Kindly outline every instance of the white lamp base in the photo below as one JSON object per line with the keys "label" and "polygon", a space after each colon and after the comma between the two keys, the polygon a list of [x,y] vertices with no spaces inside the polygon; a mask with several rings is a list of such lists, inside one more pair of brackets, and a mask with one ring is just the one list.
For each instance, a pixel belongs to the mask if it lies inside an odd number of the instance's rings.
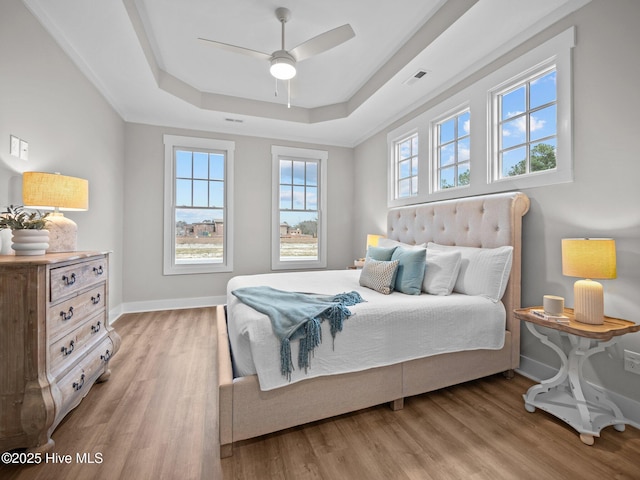
{"label": "white lamp base", "polygon": [[604,312],[603,289],[602,285],[598,282],[588,279],[576,281],[574,285],[574,312],[576,321],[588,324],[600,325],[604,323]]}
{"label": "white lamp base", "polygon": [[77,250],[77,227],[76,223],[59,212],[52,212],[47,218],[48,221],[46,227],[49,232],[49,247],[46,251],[47,253],[68,252],[72,252]]}

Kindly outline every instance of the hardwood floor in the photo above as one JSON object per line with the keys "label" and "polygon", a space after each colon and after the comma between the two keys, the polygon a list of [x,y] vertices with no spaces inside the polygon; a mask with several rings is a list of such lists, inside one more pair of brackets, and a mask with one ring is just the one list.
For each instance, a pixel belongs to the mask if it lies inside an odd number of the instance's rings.
{"label": "hardwood floor", "polygon": [[[143,479],[175,480],[188,479],[339,479],[417,479],[424,480],[473,479],[640,479],[640,431],[629,426],[622,434],[608,426],[592,447],[582,444],[573,428],[539,410],[532,414],[524,411],[522,395],[533,382],[518,375],[509,381],[500,375],[406,399],[404,409],[394,412],[384,405],[235,444],[233,456],[219,461],[217,446],[217,406],[214,337],[215,308],[128,314],[113,325],[123,339],[121,350],[112,361],[112,376],[108,382],[96,385],[53,434],[56,454],[73,456],[71,464],[44,464],[33,466],[0,466],[0,480]],[[102,463],[82,464],[77,461],[76,453],[101,454]]]}
{"label": "hardwood floor", "polygon": [[[217,380],[215,342],[215,308],[206,308],[125,315],[113,325],[122,338],[121,349],[111,361],[112,376],[108,382],[96,384],[77,408],[68,415],[52,436],[56,444],[52,453],[73,456],[70,464],[49,463],[22,467],[0,465],[0,480],[79,480],[210,479],[221,478],[217,431]],[[82,464],[77,461],[76,454],[89,453],[94,460],[99,453],[103,463]]]}
{"label": "hardwood floor", "polygon": [[532,414],[524,411],[522,395],[533,382],[519,375],[510,380],[499,375],[407,399],[403,409],[393,412],[386,406],[380,406],[276,433],[254,440],[247,440],[234,447],[234,456],[222,460],[224,479],[231,479],[409,479],[432,480],[453,479],[555,479],[640,479],[640,431],[629,426],[621,433],[608,426],[592,447],[584,445],[574,430],[555,418],[539,410]]}

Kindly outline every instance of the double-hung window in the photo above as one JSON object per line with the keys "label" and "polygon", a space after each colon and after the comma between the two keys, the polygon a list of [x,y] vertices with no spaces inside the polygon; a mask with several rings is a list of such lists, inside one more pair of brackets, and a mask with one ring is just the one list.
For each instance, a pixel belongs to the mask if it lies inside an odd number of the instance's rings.
{"label": "double-hung window", "polygon": [[232,271],[232,223],[231,216],[233,159],[234,147],[233,142],[210,139],[165,135],[165,193],[164,274],[204,273]]}
{"label": "double-hung window", "polygon": [[326,175],[327,151],[277,146],[272,146],[273,174],[273,204],[272,269],[322,268],[326,266],[326,229],[324,219],[324,213],[326,209]]}
{"label": "double-hung window", "polygon": [[470,111],[468,109],[436,122],[434,135],[435,159],[435,175],[436,183],[434,191],[469,185],[470,179]]}

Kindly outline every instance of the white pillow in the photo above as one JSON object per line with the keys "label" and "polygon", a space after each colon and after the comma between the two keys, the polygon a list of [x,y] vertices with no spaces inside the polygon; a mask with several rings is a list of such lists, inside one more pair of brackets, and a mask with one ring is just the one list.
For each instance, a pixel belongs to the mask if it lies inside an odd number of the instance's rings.
{"label": "white pillow", "polygon": [[444,252],[457,251],[461,252],[461,264],[459,273],[455,283],[453,291],[469,295],[476,295],[485,297],[497,303],[504,294],[511,270],[513,246],[505,246],[494,248],[481,248],[457,246],[445,246],[429,242],[427,250]]}
{"label": "white pillow", "polygon": [[426,248],[427,245],[425,243],[414,245],[404,243],[394,240],[386,238],[380,238],[378,242],[378,247],[383,247],[387,248],[396,247],[401,247],[410,250],[418,250]]}
{"label": "white pillow", "polygon": [[427,249],[426,262],[427,266],[422,286],[422,290],[428,294],[437,295],[450,295],[456,282],[460,269],[462,256],[459,251],[446,252],[437,250]]}

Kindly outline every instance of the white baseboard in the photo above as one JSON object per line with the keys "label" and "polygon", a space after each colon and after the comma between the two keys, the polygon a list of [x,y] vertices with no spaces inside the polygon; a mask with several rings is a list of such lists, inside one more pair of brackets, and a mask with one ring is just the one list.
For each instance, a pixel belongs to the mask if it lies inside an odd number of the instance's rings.
{"label": "white baseboard", "polygon": [[149,301],[131,302],[122,304],[109,312],[111,325],[117,321],[123,314],[167,310],[209,307],[219,305],[226,303],[226,296],[212,296],[210,297],[182,298],[178,299],[168,299]]}
{"label": "white baseboard", "polygon": [[[640,403],[636,400],[621,395],[613,391],[605,389],[601,386],[590,383],[600,390],[604,390],[608,397],[619,407],[631,426],[640,429]],[[558,371],[557,369],[533,359],[521,355],[520,360],[520,368],[515,370],[522,375],[536,382],[553,377]]]}

